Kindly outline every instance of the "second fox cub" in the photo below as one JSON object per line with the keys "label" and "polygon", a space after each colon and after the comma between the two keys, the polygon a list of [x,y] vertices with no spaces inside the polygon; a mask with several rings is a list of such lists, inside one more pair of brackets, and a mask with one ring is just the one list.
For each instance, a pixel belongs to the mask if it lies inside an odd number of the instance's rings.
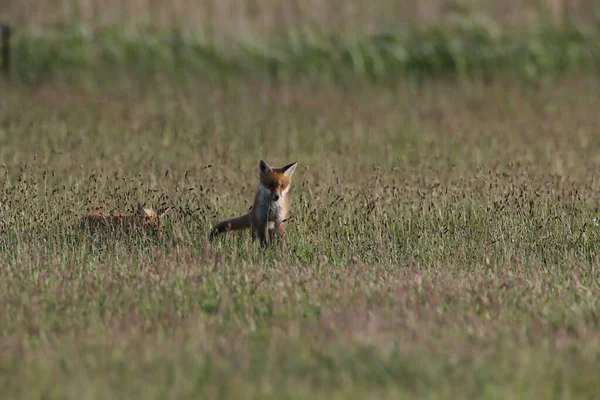
{"label": "second fox cub", "polygon": [[161,216],[168,211],[170,207],[158,210],[158,212],[151,209],[145,208],[138,202],[136,213],[128,214],[106,214],[94,212],[84,217],[82,221],[82,225],[88,232],[93,234],[114,232],[112,233],[132,233],[135,231],[147,232],[159,230]]}
{"label": "second fox cub", "polygon": [[277,233],[283,233],[289,212],[289,199],[288,194],[291,182],[291,178],[298,163],[293,163],[280,168],[273,168],[262,159],[259,164],[259,176],[260,182],[253,206],[249,213],[240,217],[228,219],[220,222],[214,226],[210,234],[211,241],[218,234],[232,230],[251,228],[253,239],[259,238],[262,244],[266,245],[270,243],[273,235]]}

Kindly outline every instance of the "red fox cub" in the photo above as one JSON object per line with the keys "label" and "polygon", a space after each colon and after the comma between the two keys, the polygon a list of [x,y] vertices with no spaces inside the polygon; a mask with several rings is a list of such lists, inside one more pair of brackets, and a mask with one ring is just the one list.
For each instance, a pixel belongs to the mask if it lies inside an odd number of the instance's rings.
{"label": "red fox cub", "polygon": [[252,208],[249,213],[240,217],[228,219],[220,222],[214,226],[208,239],[213,240],[218,234],[229,231],[251,228],[253,239],[259,238],[262,245],[269,245],[274,234],[283,233],[289,212],[289,199],[288,195],[292,176],[297,166],[296,162],[280,168],[273,168],[262,159],[259,164],[259,185]]}
{"label": "red fox cub", "polygon": [[82,225],[87,232],[91,234],[106,233],[112,232],[117,233],[132,233],[136,231],[147,232],[157,231],[160,226],[160,219],[170,208],[159,209],[158,212],[145,208],[138,202],[136,212],[131,214],[105,214],[98,212],[91,213],[84,217],[82,221]]}

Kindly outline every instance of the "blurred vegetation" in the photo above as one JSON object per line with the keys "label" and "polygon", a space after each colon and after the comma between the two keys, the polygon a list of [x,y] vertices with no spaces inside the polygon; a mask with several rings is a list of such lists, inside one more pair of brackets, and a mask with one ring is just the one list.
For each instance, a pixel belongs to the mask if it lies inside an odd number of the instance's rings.
{"label": "blurred vegetation", "polygon": [[130,33],[114,28],[93,32],[82,26],[42,35],[26,34],[17,35],[14,41],[12,75],[21,82],[34,82],[61,73],[87,70],[91,68],[132,69],[139,73],[183,74],[203,71],[220,74],[258,74],[273,78],[297,76],[322,76],[337,78],[350,75],[362,78],[375,79],[398,76],[420,79],[427,76],[464,77],[470,76],[487,77],[498,74],[508,74],[532,79],[541,75],[562,73],[569,70],[587,68],[597,69],[600,65],[600,31],[584,31],[571,27],[564,29],[541,29],[515,38],[491,25],[462,20],[422,30],[409,30],[393,34],[378,35],[349,40],[307,31],[288,34],[269,43],[245,41],[229,52],[176,31],[169,34],[144,34]]}
{"label": "blurred vegetation", "polygon": [[154,0],[3,0],[0,5],[0,21],[7,22],[22,30],[40,30],[79,23],[94,29],[112,25],[137,29],[148,27],[164,31],[176,28],[210,40],[221,46],[234,42],[245,36],[260,37],[271,37],[280,35],[284,32],[294,32],[309,27],[342,37],[359,37],[393,31],[399,26],[416,27],[437,22],[455,13],[482,16],[491,19],[504,28],[512,31],[527,29],[540,25],[574,23],[590,27],[598,25],[600,13],[600,5],[597,0],[381,0],[375,2],[367,0],[291,0],[287,1],[273,0],[172,0],[165,2]]}
{"label": "blurred vegetation", "polygon": [[345,78],[375,80],[403,78],[419,81],[427,77],[466,78],[489,78],[505,75],[534,80],[544,76],[553,76],[570,71],[596,71],[600,66],[600,27],[574,23],[555,25],[547,24],[514,33],[490,19],[464,11],[459,10],[434,23],[353,37],[335,34],[317,27],[288,30],[264,40],[256,36],[240,36],[233,45],[223,45],[204,36],[188,32],[184,28],[156,29],[138,29],[126,26],[92,27],[84,25],[70,25],[37,31],[32,30],[16,31],[12,44],[13,63],[11,73],[15,80],[25,83],[39,82],[58,75],[73,77],[83,72],[93,71],[96,76],[114,76],[115,72],[132,72],[141,77],[166,76],[181,78],[202,73],[220,78],[243,75],[280,79],[303,77],[319,77],[336,80]]}

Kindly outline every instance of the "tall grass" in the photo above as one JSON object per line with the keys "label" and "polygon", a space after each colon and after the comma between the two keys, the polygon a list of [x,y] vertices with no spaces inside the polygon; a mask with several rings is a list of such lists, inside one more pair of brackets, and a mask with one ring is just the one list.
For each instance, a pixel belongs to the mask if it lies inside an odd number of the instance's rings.
{"label": "tall grass", "polygon": [[573,26],[561,28],[542,28],[514,35],[502,29],[490,20],[456,14],[446,20],[420,29],[397,30],[392,33],[380,34],[349,39],[312,30],[293,32],[264,41],[246,38],[232,47],[218,47],[197,37],[175,30],[168,34],[154,31],[142,33],[119,28],[106,28],[93,31],[84,26],[36,34],[25,31],[14,38],[12,75],[18,80],[24,82],[35,82],[49,78],[58,73],[64,75],[91,71],[101,76],[103,70],[111,76],[118,71],[129,71],[142,76],[165,75],[184,77],[206,72],[219,77],[235,75],[263,76],[270,79],[308,77],[319,77],[329,79],[384,79],[405,78],[420,80],[428,76],[456,78],[507,75],[529,79],[537,79],[542,76],[556,75],[575,70],[597,70],[600,64],[600,31]]}
{"label": "tall grass", "polygon": [[307,28],[315,28],[344,37],[355,35],[361,36],[380,33],[399,25],[418,25],[445,17],[450,11],[467,10],[487,16],[505,27],[521,28],[551,21],[559,23],[577,21],[591,25],[597,24],[598,4],[593,0],[508,0],[500,2],[492,0],[382,0],[375,2],[364,0],[332,0],[328,1],[310,0],[299,1],[257,0],[206,0],[200,1],[174,0],[167,2],[152,0],[35,0],[30,1],[4,0],[0,6],[0,21],[25,29],[44,28],[81,23],[94,28],[110,25],[124,25],[135,28],[151,26],[164,30],[176,28],[202,36],[208,36],[217,41],[237,41],[245,35],[264,37]]}
{"label": "tall grass", "polygon": [[276,2],[272,0],[208,1],[191,3],[179,0],[163,3],[150,0],[129,0],[124,2],[89,0],[39,0],[32,2],[8,1],[0,9],[0,22],[11,25],[15,31],[13,76],[20,82],[40,82],[62,71],[68,74],[90,70],[98,77],[104,71],[126,70],[145,79],[152,75],[184,76],[188,74],[208,73],[220,78],[235,74],[263,75],[271,78],[316,76],[336,79],[342,77],[377,79],[400,76],[419,80],[429,75],[450,77],[487,76],[507,73],[531,79],[575,69],[598,68],[598,7],[593,1],[533,0],[522,2],[498,2],[386,1],[373,3],[362,0],[323,2]]}

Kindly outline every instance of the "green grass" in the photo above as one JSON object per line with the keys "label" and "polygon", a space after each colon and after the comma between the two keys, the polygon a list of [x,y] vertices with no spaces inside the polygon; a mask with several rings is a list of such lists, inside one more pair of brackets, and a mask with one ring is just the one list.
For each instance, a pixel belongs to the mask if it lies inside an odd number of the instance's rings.
{"label": "green grass", "polygon": [[216,79],[245,76],[282,80],[305,78],[343,81],[356,79],[383,81],[408,79],[419,82],[429,77],[456,78],[486,78],[510,76],[533,81],[570,72],[597,71],[600,65],[600,33],[598,29],[575,24],[559,27],[548,25],[530,29],[517,35],[489,19],[458,14],[452,14],[437,23],[414,28],[400,26],[369,35],[342,36],[315,29],[290,30],[266,40],[244,35],[232,46],[223,46],[177,29],[168,32],[157,30],[142,32],[120,27],[91,29],[84,25],[68,28],[40,31],[17,31],[13,41],[11,74],[15,80],[25,83],[39,83],[57,76],[69,76],[71,80],[94,73],[97,79],[112,80],[116,72],[127,72],[148,78],[159,76],[184,79],[207,73]]}
{"label": "green grass", "polygon": [[102,0],[33,0],[26,2],[19,0],[5,0],[0,8],[0,22],[9,23],[19,30],[44,30],[52,27],[80,23],[96,28],[114,25],[131,28],[151,27],[165,31],[181,29],[215,41],[222,45],[229,44],[249,35],[255,37],[276,37],[283,32],[293,32],[309,27],[344,37],[362,36],[396,28],[400,25],[421,26],[457,13],[488,17],[513,32],[544,24],[560,25],[576,21],[589,27],[598,26],[600,10],[597,0],[511,0],[500,2],[493,0],[380,0],[376,2],[365,0],[295,1],[282,2],[278,0],[204,0],[196,3],[185,0],[172,0],[167,3],[154,0],[123,0],[115,3]]}
{"label": "green grass", "polygon": [[[572,76],[531,87],[514,80],[447,82],[430,80],[421,84],[368,85],[358,82],[342,86],[324,81],[271,82],[231,79],[217,84],[200,78],[181,87],[153,81],[144,87],[80,89],[60,84],[31,87],[2,84],[0,102],[0,205],[0,392],[3,398],[278,398],[594,398],[599,388],[600,349],[599,256],[598,197],[600,80],[593,75]],[[249,234],[229,235],[209,245],[204,240],[213,222],[246,212],[253,199],[261,157],[276,166],[299,161],[292,185],[292,214],[284,244],[264,251],[250,241]],[[83,242],[75,224],[91,210],[127,212],[138,200],[156,207],[168,199],[176,206],[166,217],[164,238],[140,237]]]}

